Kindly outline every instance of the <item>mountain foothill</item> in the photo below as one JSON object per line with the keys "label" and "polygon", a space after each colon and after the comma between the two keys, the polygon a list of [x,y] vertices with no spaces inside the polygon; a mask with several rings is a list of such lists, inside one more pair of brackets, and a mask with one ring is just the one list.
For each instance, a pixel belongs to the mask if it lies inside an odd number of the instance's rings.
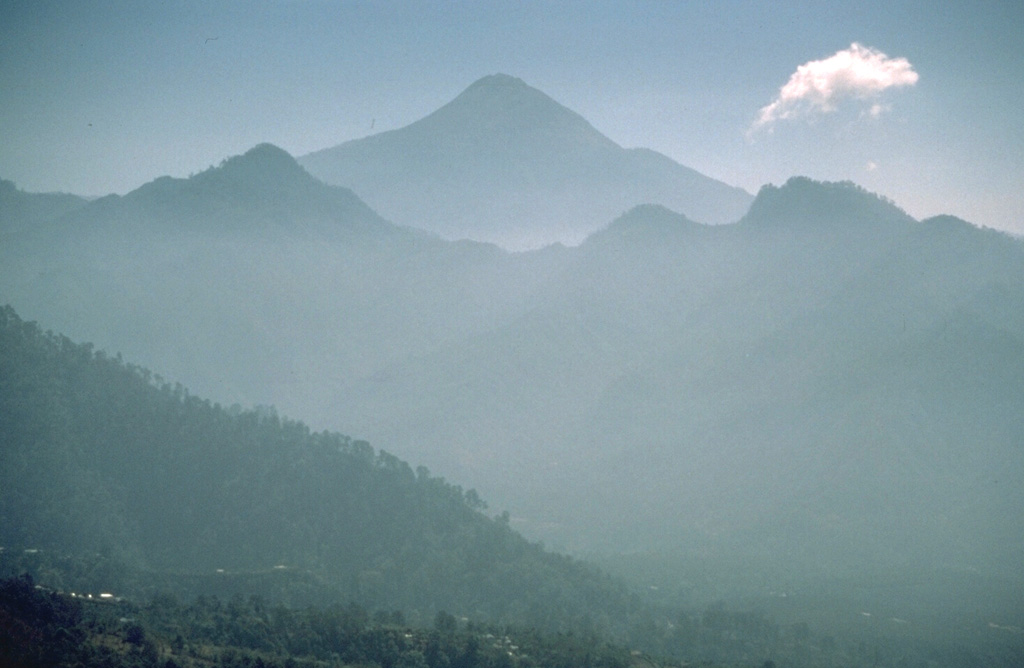
{"label": "mountain foothill", "polygon": [[[981,574],[1001,581],[1006,609],[1023,609],[1024,501],[1024,241],[950,216],[916,220],[887,199],[854,185],[796,177],[750,195],[644,149],[623,149],[574,113],[516,78],[486,77],[419,122],[297,158],[267,143],[188,178],[161,177],[127,194],[94,199],[27,193],[0,181],[0,301],[3,311],[3,483],[0,529],[3,543],[114,554],[142,572],[255,571],[280,564],[301,566],[304,587],[365,596],[384,605],[544,621],[537,598],[520,596],[543,585],[561,615],[582,619],[588,606],[628,618],[636,600],[577,561],[554,556],[520,534],[577,555],[672,555],[702,573],[730,571],[745,593],[783,585],[899,572]],[[444,594],[428,585],[439,578],[456,583]],[[481,498],[501,516],[485,517]]]}

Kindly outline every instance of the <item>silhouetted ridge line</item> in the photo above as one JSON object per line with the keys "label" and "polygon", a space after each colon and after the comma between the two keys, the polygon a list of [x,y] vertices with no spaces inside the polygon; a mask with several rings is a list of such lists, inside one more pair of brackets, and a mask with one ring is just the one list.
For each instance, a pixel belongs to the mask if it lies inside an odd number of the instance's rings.
{"label": "silhouetted ridge line", "polygon": [[298,162],[324,181],[351,188],[390,221],[432,232],[446,238],[493,242],[516,251],[558,242],[574,246],[633,207],[645,203],[660,204],[705,224],[733,223],[745,213],[752,198],[749,193],[705,176],[649,149],[625,149],[593,127],[585,118],[517,78],[498,73],[476,81],[448,103],[405,127],[354,140],[301,157]]}
{"label": "silhouetted ridge line", "polygon": [[[276,580],[280,598],[323,597],[322,588],[336,601],[349,600],[390,609],[466,611],[480,618],[566,626],[598,610],[620,627],[635,599],[624,586],[580,562],[547,551],[511,530],[507,514],[490,519],[479,496],[368,444],[333,432],[314,432],[301,422],[279,417],[274,408],[226,409],[159,378],[147,370],[21,320],[10,306],[0,307],[0,444],[0,543],[84,556],[100,552],[130,568],[113,569],[98,586],[141,599],[155,578],[193,595],[206,592],[189,589],[203,579],[222,581],[284,571]],[[67,573],[63,586],[82,589],[81,574]]]}
{"label": "silhouetted ridge line", "polygon": [[821,226],[854,223],[860,226],[878,222],[913,223],[911,217],[889,200],[848,181],[840,182],[820,182],[804,177],[791,177],[783,186],[765,185],[761,189],[741,223],[758,225],[799,224],[813,224]]}
{"label": "silhouetted ridge line", "polygon": [[697,235],[709,231],[711,227],[691,220],[684,215],[661,205],[653,204],[638,205],[613,221],[605,230],[598,231],[588,238],[586,244],[613,239],[641,239],[657,243],[665,243],[672,239]]}

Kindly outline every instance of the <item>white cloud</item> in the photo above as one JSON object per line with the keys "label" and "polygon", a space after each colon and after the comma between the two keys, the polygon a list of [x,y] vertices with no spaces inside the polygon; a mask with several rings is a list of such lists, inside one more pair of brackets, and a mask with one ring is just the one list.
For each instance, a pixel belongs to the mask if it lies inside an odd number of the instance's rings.
{"label": "white cloud", "polygon": [[877,118],[883,113],[889,110],[889,105],[883,105],[879,103],[874,103],[866,113],[873,118]]}
{"label": "white cloud", "polygon": [[[812,61],[800,65],[780,91],[777,99],[761,109],[750,131],[772,126],[777,121],[795,119],[815,114],[834,112],[841,101],[848,99],[873,100],[888,88],[912,85],[920,78],[906,58],[891,58],[878,50],[853,43],[850,47],[822,60]],[[877,117],[888,108],[877,101],[868,110],[868,116]]]}

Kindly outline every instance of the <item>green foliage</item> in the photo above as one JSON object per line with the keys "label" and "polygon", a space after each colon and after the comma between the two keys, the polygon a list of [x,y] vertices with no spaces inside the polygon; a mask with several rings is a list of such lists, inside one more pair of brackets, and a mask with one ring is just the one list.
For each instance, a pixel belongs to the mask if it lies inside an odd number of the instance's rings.
{"label": "green foliage", "polygon": [[39,666],[56,664],[77,645],[81,643],[83,634],[79,626],[82,615],[80,607],[65,597],[37,589],[31,576],[25,576],[0,581],[0,666]]}
{"label": "green foliage", "polygon": [[[410,610],[428,620],[439,609],[476,617],[568,628],[596,609],[604,627],[618,626],[636,603],[622,586],[579,562],[547,552],[513,532],[507,522],[486,517],[479,496],[366,444],[335,433],[311,432],[303,423],[279,417],[273,410],[225,410],[120,359],[22,322],[10,307],[0,310],[0,438],[6,445],[0,456],[0,544],[56,552],[101,555],[87,574],[56,568],[62,587],[114,585],[145,592],[144,572],[159,582],[176,573],[173,590],[194,593],[221,589],[229,581],[244,589],[257,584],[287,602],[316,602],[301,594],[327,591],[375,607]],[[96,574],[102,564],[121,564],[106,582]]]}
{"label": "green foliage", "polygon": [[554,633],[514,626],[459,622],[445,612],[438,615],[439,629],[408,627],[392,613],[371,611],[356,605],[293,609],[269,604],[257,597],[234,597],[225,602],[215,597],[201,597],[188,605],[164,594],[141,606],[125,602],[100,603],[40,589],[26,576],[0,581],[0,665],[35,666],[182,667],[291,667],[359,666],[385,668],[670,668],[696,660],[701,665],[818,667],[823,666],[875,666],[886,668],[922,665],[957,668],[981,665],[1003,668],[1019,665],[1021,646],[958,646],[948,643],[919,644],[896,643],[880,638],[844,643],[812,633],[804,623],[781,628],[757,613],[728,611],[723,605],[708,607],[700,616],[682,616],[672,624],[651,624],[667,645],[687,635],[690,644],[671,653],[679,659],[663,659],[610,642],[593,633]]}
{"label": "green foliage", "polygon": [[360,606],[335,606],[297,610],[268,605],[258,598],[234,598],[226,603],[205,596],[186,606],[165,595],[142,607],[126,603],[92,604],[34,588],[30,579],[16,578],[0,582],[0,642],[0,660],[6,665],[105,665],[115,668],[134,666],[341,666],[376,666],[380,668],[528,668],[543,666],[589,666],[593,668],[624,668],[634,662],[628,649],[565,634],[521,633],[502,627],[454,628],[442,633],[405,627],[390,615],[371,615]]}

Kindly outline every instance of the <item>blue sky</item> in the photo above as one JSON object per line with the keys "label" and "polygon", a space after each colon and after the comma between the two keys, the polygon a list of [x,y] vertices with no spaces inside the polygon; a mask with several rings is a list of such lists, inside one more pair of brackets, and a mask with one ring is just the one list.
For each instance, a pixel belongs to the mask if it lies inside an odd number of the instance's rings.
{"label": "blue sky", "polygon": [[[500,72],[517,76],[577,112],[620,145],[650,147],[704,173],[750,190],[800,174],[827,181],[848,179],[891,198],[917,218],[950,212],[980,225],[1024,233],[1024,9],[1019,2],[545,2],[64,2],[0,0],[0,175],[29,191],[64,191],[90,195],[126,192],[160,175],[187,176],[266,140],[298,155],[413,122],[450,100],[479,77]],[[850,50],[853,42],[893,60],[904,58],[916,81],[873,89],[851,89],[819,107],[803,105],[802,112],[758,127],[757,119],[801,66]]]}

